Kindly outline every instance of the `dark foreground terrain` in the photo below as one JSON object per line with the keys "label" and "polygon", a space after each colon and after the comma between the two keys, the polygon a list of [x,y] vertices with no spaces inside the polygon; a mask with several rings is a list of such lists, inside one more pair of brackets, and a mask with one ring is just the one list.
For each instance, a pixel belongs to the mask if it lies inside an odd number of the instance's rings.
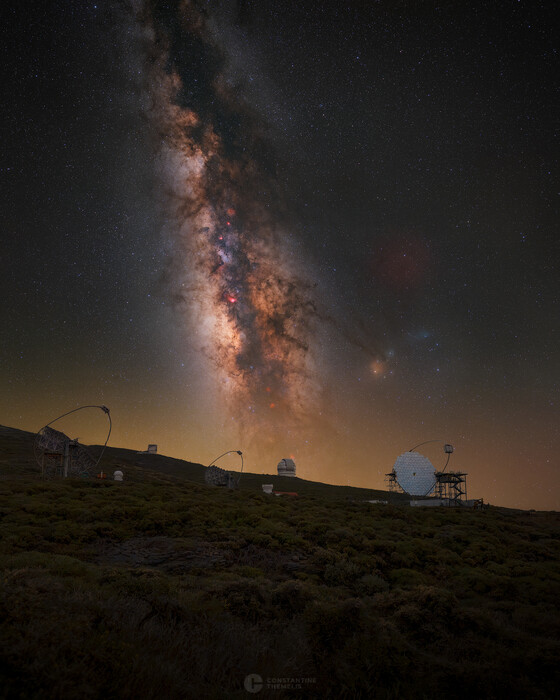
{"label": "dark foreground terrain", "polygon": [[[204,486],[201,466],[114,449],[104,457],[107,472],[122,465],[125,483],[87,479],[41,481],[31,453],[32,438],[28,433],[0,428],[0,696],[8,698],[323,698],[553,698],[559,686],[560,514],[490,510],[411,509],[398,500],[385,506],[362,501],[380,495],[365,490],[337,488],[296,480],[299,498],[266,496],[259,484],[281,480],[248,474],[239,492]],[[256,693],[245,691],[244,681],[251,673],[260,675],[247,683]]]}

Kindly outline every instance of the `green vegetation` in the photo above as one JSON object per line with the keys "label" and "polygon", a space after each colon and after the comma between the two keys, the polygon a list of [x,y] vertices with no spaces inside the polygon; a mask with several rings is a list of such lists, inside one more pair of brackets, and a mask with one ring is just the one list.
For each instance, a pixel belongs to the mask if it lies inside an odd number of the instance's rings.
{"label": "green vegetation", "polygon": [[399,504],[375,505],[336,497],[333,487],[293,498],[275,498],[258,491],[266,476],[238,491],[226,491],[158,470],[149,471],[124,460],[124,450],[108,455],[105,469],[126,463],[125,483],[93,480],[40,481],[27,453],[17,453],[16,438],[28,447],[28,437],[0,432],[0,592],[0,658],[2,698],[134,697],[139,698],[248,698],[242,682],[247,674],[258,673],[264,678],[315,678],[300,690],[263,691],[255,697],[410,698],[464,697],[551,698],[558,684],[560,571],[559,560],[560,515],[490,509],[484,512],[410,508]]}

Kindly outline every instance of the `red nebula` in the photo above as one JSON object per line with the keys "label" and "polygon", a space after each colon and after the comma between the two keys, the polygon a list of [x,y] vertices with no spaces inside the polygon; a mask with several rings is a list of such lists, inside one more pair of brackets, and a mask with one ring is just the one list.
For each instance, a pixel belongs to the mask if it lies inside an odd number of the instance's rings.
{"label": "red nebula", "polygon": [[371,266],[376,278],[388,286],[398,289],[414,288],[423,283],[429,273],[430,259],[429,243],[416,236],[402,236],[382,243],[376,248],[371,259]]}

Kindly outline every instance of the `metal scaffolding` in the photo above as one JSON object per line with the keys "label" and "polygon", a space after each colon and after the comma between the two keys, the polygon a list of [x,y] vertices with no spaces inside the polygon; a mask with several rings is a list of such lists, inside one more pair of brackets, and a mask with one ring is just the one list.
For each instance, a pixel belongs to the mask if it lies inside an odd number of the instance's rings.
{"label": "metal scaffolding", "polygon": [[397,481],[395,470],[385,475],[385,482],[387,483],[388,491],[392,493],[404,493]]}
{"label": "metal scaffolding", "polygon": [[441,471],[435,473],[436,482],[433,494],[435,497],[448,500],[448,505],[453,506],[461,505],[467,499],[466,479],[467,473],[461,472],[447,472]]}

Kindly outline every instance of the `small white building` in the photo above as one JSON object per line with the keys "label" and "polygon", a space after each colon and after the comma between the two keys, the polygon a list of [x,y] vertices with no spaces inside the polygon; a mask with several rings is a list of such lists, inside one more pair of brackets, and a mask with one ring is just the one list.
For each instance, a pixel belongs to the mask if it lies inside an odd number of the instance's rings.
{"label": "small white building", "polygon": [[278,463],[277,467],[278,475],[281,476],[296,477],[296,466],[294,460],[288,458],[284,458]]}
{"label": "small white building", "polygon": [[158,446],[157,444],[148,444],[147,448],[148,449],[144,450],[137,451],[137,454],[157,454],[157,450]]}
{"label": "small white building", "polygon": [[120,470],[115,470],[114,473],[113,477],[115,481],[123,481],[123,476],[124,478],[123,472]]}

